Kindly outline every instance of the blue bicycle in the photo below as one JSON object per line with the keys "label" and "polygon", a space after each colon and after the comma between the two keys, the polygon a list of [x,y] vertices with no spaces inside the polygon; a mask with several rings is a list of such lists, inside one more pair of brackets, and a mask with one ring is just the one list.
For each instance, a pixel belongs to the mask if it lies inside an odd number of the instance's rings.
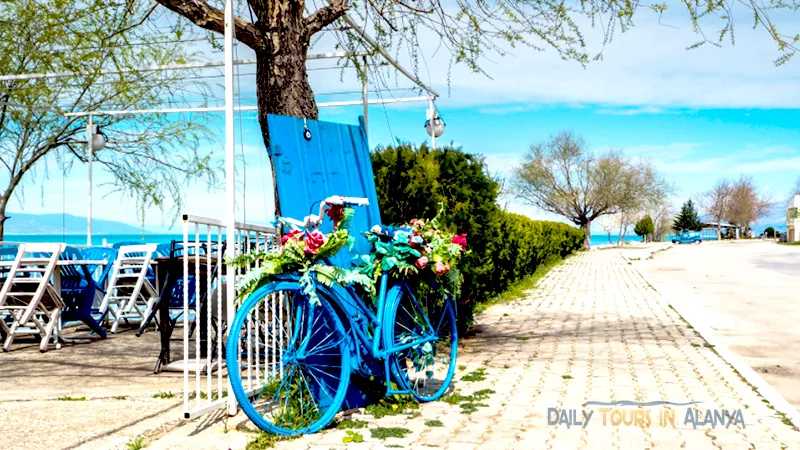
{"label": "blue bicycle", "polygon": [[[457,354],[456,304],[453,298],[430,294],[418,299],[406,281],[382,272],[375,300],[352,286],[327,286],[314,282],[313,295],[301,281],[302,273],[279,275],[254,292],[243,301],[230,325],[226,355],[228,374],[234,395],[245,414],[261,429],[275,434],[290,435],[315,432],[326,426],[341,409],[353,371],[369,377],[376,374],[374,360],[382,370],[387,394],[411,394],[420,402],[432,401],[441,397],[449,387],[453,377]],[[322,202],[319,216],[310,216],[302,222],[286,218],[280,218],[281,227],[288,225],[307,233],[319,226],[326,205],[362,206],[367,199],[332,197]]]}

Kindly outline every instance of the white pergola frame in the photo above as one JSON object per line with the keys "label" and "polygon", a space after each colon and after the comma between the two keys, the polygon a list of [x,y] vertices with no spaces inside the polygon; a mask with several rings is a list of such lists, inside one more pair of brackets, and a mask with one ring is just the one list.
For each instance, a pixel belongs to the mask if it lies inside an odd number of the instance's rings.
{"label": "white pergola frame", "polygon": [[[109,116],[155,114],[224,112],[226,125],[226,200],[228,207],[226,224],[235,224],[235,175],[234,152],[235,141],[233,135],[234,111],[257,111],[257,106],[234,106],[233,67],[237,65],[252,65],[258,62],[254,59],[233,60],[233,31],[229,26],[232,16],[232,0],[226,0],[225,13],[224,60],[220,61],[145,66],[136,68],[98,71],[100,75],[165,71],[224,67],[225,89],[225,106],[215,107],[185,107],[132,110],[105,110],[70,112],[64,112],[54,107],[30,106],[20,105],[7,102],[2,103],[15,107],[47,110],[69,117],[86,117],[88,166],[88,202],[87,225],[87,245],[92,245],[92,221],[93,177],[92,172],[93,158],[92,139],[95,131],[93,116]],[[379,44],[346,15],[342,18],[372,49],[403,75],[427,94],[423,96],[385,99],[368,99],[367,57],[370,53],[362,52],[358,53],[332,52],[307,55],[307,60],[338,59],[350,57],[361,57],[365,68],[362,81],[361,100],[324,102],[317,103],[317,108],[363,105],[363,115],[366,129],[368,130],[368,105],[425,101],[429,102],[429,115],[433,110],[433,103],[440,95],[407,70],[378,45]],[[0,75],[0,81],[64,78],[85,74],[83,71]],[[232,225],[229,233],[233,233]]]}

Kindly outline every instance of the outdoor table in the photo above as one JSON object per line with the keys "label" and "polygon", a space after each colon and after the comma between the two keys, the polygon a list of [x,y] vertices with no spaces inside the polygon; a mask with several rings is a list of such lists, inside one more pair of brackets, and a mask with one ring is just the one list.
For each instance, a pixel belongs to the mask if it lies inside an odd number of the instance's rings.
{"label": "outdoor table", "polygon": [[[108,263],[108,259],[102,260],[57,260],[57,266],[76,265],[97,265],[104,266]],[[60,270],[53,270],[53,279],[52,283],[58,295],[61,296],[61,275]],[[0,268],[10,268],[14,262],[13,260],[0,260]]]}
{"label": "outdoor table", "polygon": [[[108,260],[59,260],[55,263],[59,266],[76,265],[80,266],[93,265],[104,266],[108,264]],[[58,296],[61,297],[61,270],[53,270],[53,277],[52,284]],[[66,343],[80,344],[89,342],[89,340],[85,338],[65,338],[59,334],[59,339]],[[10,268],[14,262],[13,260],[0,260],[0,268]]]}
{"label": "outdoor table", "polygon": [[[156,282],[156,289],[160,296],[158,311],[158,326],[160,335],[161,349],[155,368],[154,373],[158,373],[162,370],[168,370],[167,366],[171,362],[170,351],[170,343],[172,331],[170,325],[170,308],[167,290],[174,281],[168,281],[168,277],[183,276],[184,258],[188,258],[189,274],[195,274],[199,289],[198,296],[195,300],[197,309],[202,316],[207,303],[203,300],[207,297],[207,277],[214,274],[208,274],[208,265],[209,257],[205,255],[190,255],[173,258],[166,256],[154,258],[152,262],[155,268]],[[201,356],[205,358],[206,341],[208,337],[207,321],[199,321],[197,329],[200,334],[201,346]],[[218,259],[212,254],[212,267]],[[187,317],[184,317],[184,326],[188,326]],[[199,262],[199,271],[195,273],[196,266]],[[224,275],[225,269],[223,264],[222,272]]]}

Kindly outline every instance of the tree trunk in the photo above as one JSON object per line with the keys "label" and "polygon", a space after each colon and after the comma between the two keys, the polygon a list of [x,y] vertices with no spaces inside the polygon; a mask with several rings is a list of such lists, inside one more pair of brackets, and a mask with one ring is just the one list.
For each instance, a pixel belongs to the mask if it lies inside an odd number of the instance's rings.
{"label": "tree trunk", "polygon": [[584,249],[589,250],[591,246],[590,242],[591,232],[591,222],[590,220],[586,220],[581,226],[581,228],[585,233]]}
{"label": "tree trunk", "polygon": [[6,216],[7,198],[0,197],[0,241],[4,241],[4,228],[5,222],[9,217]]}
{"label": "tree trunk", "polygon": [[717,223],[717,241],[721,241],[721,227],[720,220],[718,220]]}
{"label": "tree trunk", "polygon": [[[303,16],[302,2],[270,2],[268,18],[267,22],[257,21],[256,25],[266,37],[264,48],[256,50],[257,69],[256,76],[256,89],[258,109],[258,118],[265,147],[270,147],[270,140],[267,116],[273,114],[310,119],[318,119],[318,112],[313,92],[310,86],[306,69],[306,59],[309,46],[309,38]],[[275,198],[275,215],[280,214],[277,186],[273,175],[273,183]],[[272,173],[275,173],[274,162],[270,159]]]}

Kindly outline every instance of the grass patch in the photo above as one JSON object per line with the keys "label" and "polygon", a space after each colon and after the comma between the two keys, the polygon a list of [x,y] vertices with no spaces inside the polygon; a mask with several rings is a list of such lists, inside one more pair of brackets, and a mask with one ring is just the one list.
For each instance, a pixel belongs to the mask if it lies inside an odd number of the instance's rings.
{"label": "grass patch", "polygon": [[359,429],[367,427],[368,422],[357,419],[344,419],[336,424],[335,428],[340,429]]}
{"label": "grass patch", "polygon": [[511,367],[507,364],[504,364],[503,368],[505,369],[509,369]]}
{"label": "grass patch", "polygon": [[562,379],[567,380],[573,379],[573,377],[569,375],[561,375]]}
{"label": "grass patch", "polygon": [[381,399],[378,403],[369,405],[365,408],[365,412],[378,419],[387,416],[402,414],[410,410],[414,410],[419,409],[419,405],[410,394],[400,395],[401,394],[396,394],[390,397]]}
{"label": "grass patch", "polygon": [[486,400],[490,395],[495,393],[495,391],[491,389],[484,389],[475,392],[471,395],[463,395],[457,390],[452,394],[442,398],[442,401],[452,405],[459,405],[461,409],[461,414],[470,414],[476,411],[480,407],[485,407],[489,406],[481,402],[482,400]]}
{"label": "grass patch", "polygon": [[346,436],[343,437],[342,440],[343,443],[359,443],[364,442],[364,438],[362,434],[355,432],[351,430],[347,430],[346,432]]}
{"label": "grass patch", "polygon": [[[215,401],[219,399],[219,393],[217,392],[212,392],[211,398],[214,402]],[[207,399],[209,395],[205,392],[201,391],[200,394],[200,398],[203,399]],[[226,391],[222,391],[222,397],[224,398],[228,396],[228,392]]]}
{"label": "grass patch", "polygon": [[556,259],[539,265],[534,273],[529,275],[522,279],[510,285],[504,292],[481,303],[476,304],[472,311],[476,316],[491,306],[497,304],[506,303],[526,296],[526,291],[530,290],[535,288],[538,281],[542,278],[553,268],[567,259]]}
{"label": "grass patch", "polygon": [[460,405],[461,409],[461,413],[467,415],[477,411],[479,407],[488,407],[488,405],[483,403],[471,402],[469,403],[463,403]]}
{"label": "grass patch", "polygon": [[414,411],[406,415],[410,419],[414,419],[421,416],[421,413],[418,411]]}
{"label": "grass patch", "polygon": [[700,347],[701,345],[696,343],[692,343],[690,344],[694,347]]}
{"label": "grass patch", "polygon": [[255,439],[251,441],[246,445],[245,450],[260,450],[274,447],[278,442],[296,439],[300,436],[282,436],[268,433],[261,431]]}
{"label": "grass patch", "polygon": [[708,343],[704,343],[703,346],[707,348],[714,348],[715,346]]}
{"label": "grass patch", "polygon": [[440,420],[436,419],[432,420],[428,420],[424,422],[425,425],[431,427],[444,427],[444,425]]}
{"label": "grass patch", "polygon": [[144,439],[143,437],[139,437],[134,440],[125,444],[125,449],[128,450],[139,450],[147,447],[147,444],[144,443]]}
{"label": "grass patch", "polygon": [[[153,395],[153,398],[167,399],[172,398],[176,395],[172,392],[171,391],[167,392],[163,391],[157,393]],[[201,398],[205,398],[202,395],[201,396]]]}
{"label": "grass patch", "polygon": [[515,339],[519,341],[526,341],[530,339],[529,337],[516,337]]}
{"label": "grass patch", "polygon": [[411,433],[410,429],[399,427],[378,427],[370,430],[371,437],[378,439],[384,440],[388,438],[404,438],[406,435]]}
{"label": "grass patch", "polygon": [[462,371],[466,369],[468,367],[465,365],[459,365],[458,368],[459,371]]}
{"label": "grass patch", "polygon": [[62,396],[57,398],[57,400],[62,401],[86,401],[86,397],[76,397],[66,396]]}
{"label": "grass patch", "polygon": [[483,381],[486,379],[485,375],[486,371],[483,367],[478,369],[462,377],[460,381],[473,382]]}
{"label": "grass patch", "polygon": [[129,397],[126,395],[122,395],[120,396],[114,396],[113,398],[116,400],[125,400]]}

